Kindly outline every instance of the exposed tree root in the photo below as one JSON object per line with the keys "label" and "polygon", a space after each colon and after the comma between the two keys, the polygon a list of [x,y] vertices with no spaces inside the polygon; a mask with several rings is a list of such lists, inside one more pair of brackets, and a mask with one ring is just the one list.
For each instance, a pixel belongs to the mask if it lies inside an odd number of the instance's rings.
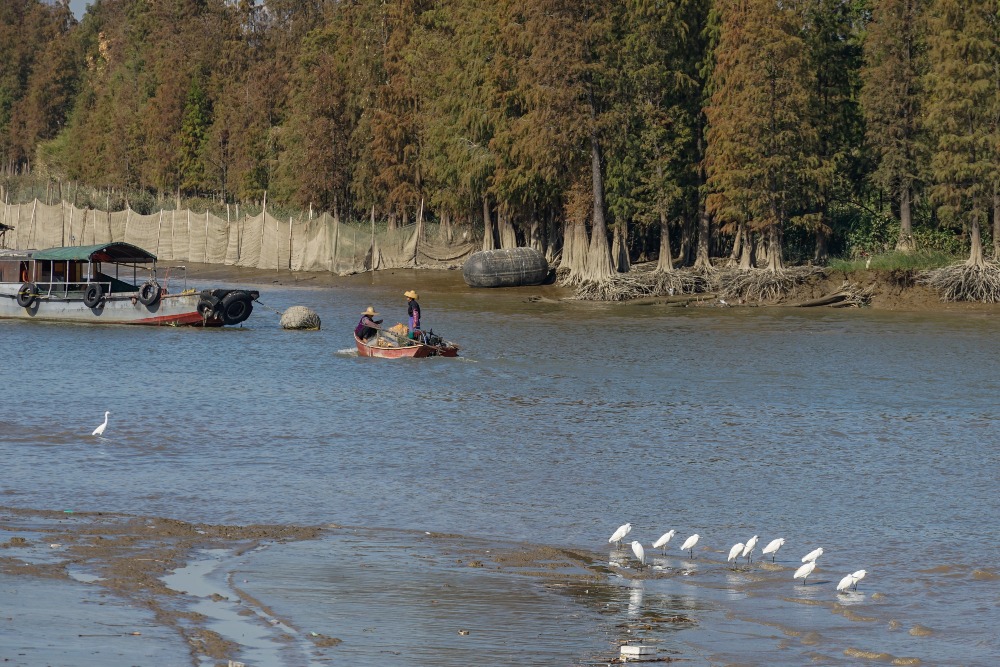
{"label": "exposed tree root", "polygon": [[815,299],[795,304],[794,307],[818,307],[822,306],[839,307],[862,307],[870,305],[874,289],[874,284],[862,288],[853,283],[846,281],[837,292]]}
{"label": "exposed tree root", "polygon": [[987,261],[984,267],[973,266],[963,263],[921,272],[917,278],[917,282],[928,286],[937,291],[943,301],[964,301],[988,303],[1000,303],[1000,263]]}
{"label": "exposed tree root", "polygon": [[705,273],[700,271],[682,270],[669,271],[647,270],[634,266],[632,272],[616,274],[609,279],[601,281],[585,281],[577,287],[575,298],[582,300],[607,301],[624,301],[647,297],[670,296],[705,292],[710,284]]}
{"label": "exposed tree root", "polygon": [[713,273],[711,287],[725,298],[746,302],[760,302],[773,301],[788,293],[793,287],[805,281],[808,277],[823,272],[820,268],[807,266],[790,268],[775,272],[769,270],[757,269],[746,270],[727,268]]}

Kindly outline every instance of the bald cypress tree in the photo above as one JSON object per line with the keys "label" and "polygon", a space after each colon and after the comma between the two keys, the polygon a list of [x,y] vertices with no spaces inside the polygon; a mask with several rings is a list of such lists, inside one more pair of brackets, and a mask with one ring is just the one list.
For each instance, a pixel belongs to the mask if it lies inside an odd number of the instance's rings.
{"label": "bald cypress tree", "polygon": [[896,249],[907,252],[915,249],[912,233],[912,190],[920,169],[919,159],[922,136],[920,116],[923,97],[922,77],[925,72],[925,24],[927,0],[879,0],[874,5],[864,48],[864,66],[861,73],[863,83],[861,102],[867,125],[866,138],[879,160],[872,179],[895,198],[899,209],[900,229]]}
{"label": "bald cypress tree", "polygon": [[809,103],[813,81],[802,36],[802,19],[792,5],[766,0],[720,0],[720,28],[713,79],[713,92],[706,110],[708,121],[706,159],[709,194],[707,208],[734,230],[740,224],[764,237],[766,248],[766,266],[772,273],[783,269],[782,233],[795,211],[805,207],[817,191],[825,172],[817,147],[817,134],[810,122]]}
{"label": "bald cypress tree", "polygon": [[998,4],[996,0],[935,0],[929,18],[928,42],[929,70],[926,79],[928,93],[926,109],[927,127],[932,136],[930,166],[934,183],[932,194],[943,217],[963,221],[969,232],[970,255],[965,265],[978,269],[985,267],[981,236],[981,223],[993,196],[997,174],[996,100],[998,93]]}

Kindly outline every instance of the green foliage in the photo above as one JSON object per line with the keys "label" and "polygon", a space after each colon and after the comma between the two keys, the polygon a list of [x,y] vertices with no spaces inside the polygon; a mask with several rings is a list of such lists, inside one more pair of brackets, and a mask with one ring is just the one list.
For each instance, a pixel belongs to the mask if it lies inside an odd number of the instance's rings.
{"label": "green foliage", "polygon": [[661,218],[690,231],[705,196],[715,217],[711,239],[717,254],[730,246],[737,223],[768,233],[790,260],[812,261],[818,237],[838,256],[881,255],[895,247],[904,185],[912,192],[913,236],[919,248],[951,252],[969,245],[973,210],[983,224],[1000,168],[997,0],[804,0],[792,3],[769,0],[353,0],[268,0],[101,0],[77,25],[62,2],[0,1],[0,170],[83,180],[100,187],[93,204],[105,206],[109,187],[138,210],[173,203],[175,196],[201,196],[206,207],[229,201],[291,207],[336,210],[342,215],[414,216],[422,200],[427,214],[464,222],[479,218],[484,200],[518,226],[549,219],[557,236],[569,213],[595,212],[590,140],[599,149],[610,227],[635,231],[629,237],[655,241]]}
{"label": "green foliage", "polygon": [[916,227],[913,232],[916,247],[921,251],[945,255],[954,259],[967,251],[967,241],[962,237],[955,234],[953,230],[938,228]]}
{"label": "green foliage", "polygon": [[855,258],[882,255],[894,248],[899,235],[899,222],[893,218],[866,212],[856,218],[846,235],[851,256]]}
{"label": "green foliage", "polygon": [[211,123],[211,104],[199,82],[195,79],[188,93],[180,133],[180,147],[178,163],[181,177],[180,187],[186,190],[198,190],[204,185],[205,169],[202,154],[207,133]]}

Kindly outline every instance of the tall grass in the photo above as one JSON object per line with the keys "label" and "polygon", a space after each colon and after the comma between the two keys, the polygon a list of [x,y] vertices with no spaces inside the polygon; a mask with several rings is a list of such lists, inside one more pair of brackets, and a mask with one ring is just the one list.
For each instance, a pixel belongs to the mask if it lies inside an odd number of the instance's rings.
{"label": "tall grass", "polygon": [[898,270],[911,270],[915,271],[939,268],[953,264],[965,258],[940,251],[925,250],[912,253],[906,253],[895,251],[854,260],[840,259],[830,259],[829,268],[839,271],[852,272],[867,270],[887,271]]}

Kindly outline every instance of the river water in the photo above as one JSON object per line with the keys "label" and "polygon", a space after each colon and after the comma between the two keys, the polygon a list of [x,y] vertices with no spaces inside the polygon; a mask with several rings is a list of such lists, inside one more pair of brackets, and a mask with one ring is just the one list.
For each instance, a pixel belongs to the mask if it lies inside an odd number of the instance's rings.
{"label": "river water", "polygon": [[[261,286],[261,300],[277,309],[304,304],[321,314],[322,332],[283,332],[276,315],[259,307],[241,330],[66,326],[0,321],[8,407],[0,413],[1,506],[140,513],[208,523],[338,524],[327,538],[261,550],[238,561],[245,588],[285,618],[344,640],[329,652],[337,663],[357,665],[590,664],[616,657],[619,642],[638,639],[690,664],[893,664],[988,665],[1000,660],[1000,569],[997,565],[1000,462],[997,413],[999,320],[992,314],[913,314],[850,310],[600,305],[532,299],[559,295],[554,287],[471,291],[456,272],[397,271],[342,280],[332,287]],[[425,324],[463,346],[460,359],[377,360],[357,358],[350,333],[365,306],[374,305],[389,324],[405,320],[404,289],[420,290]],[[591,552],[609,565],[607,578],[581,590],[542,578],[460,566],[463,551],[529,544]],[[730,571],[725,562],[730,546],[754,536],[787,540],[776,560]],[[607,543],[612,531],[629,520],[652,565],[640,574],[629,554]],[[248,646],[248,664],[321,664],[306,652],[272,651]],[[806,584],[791,578],[803,555],[819,546],[826,550]],[[860,568],[869,572],[855,593],[836,594],[840,577]],[[648,545],[671,528],[678,532],[663,556]],[[693,532],[702,536],[692,559],[678,545]],[[112,412],[104,439],[89,436],[107,409]],[[673,616],[684,622],[634,625],[633,620]]]}

